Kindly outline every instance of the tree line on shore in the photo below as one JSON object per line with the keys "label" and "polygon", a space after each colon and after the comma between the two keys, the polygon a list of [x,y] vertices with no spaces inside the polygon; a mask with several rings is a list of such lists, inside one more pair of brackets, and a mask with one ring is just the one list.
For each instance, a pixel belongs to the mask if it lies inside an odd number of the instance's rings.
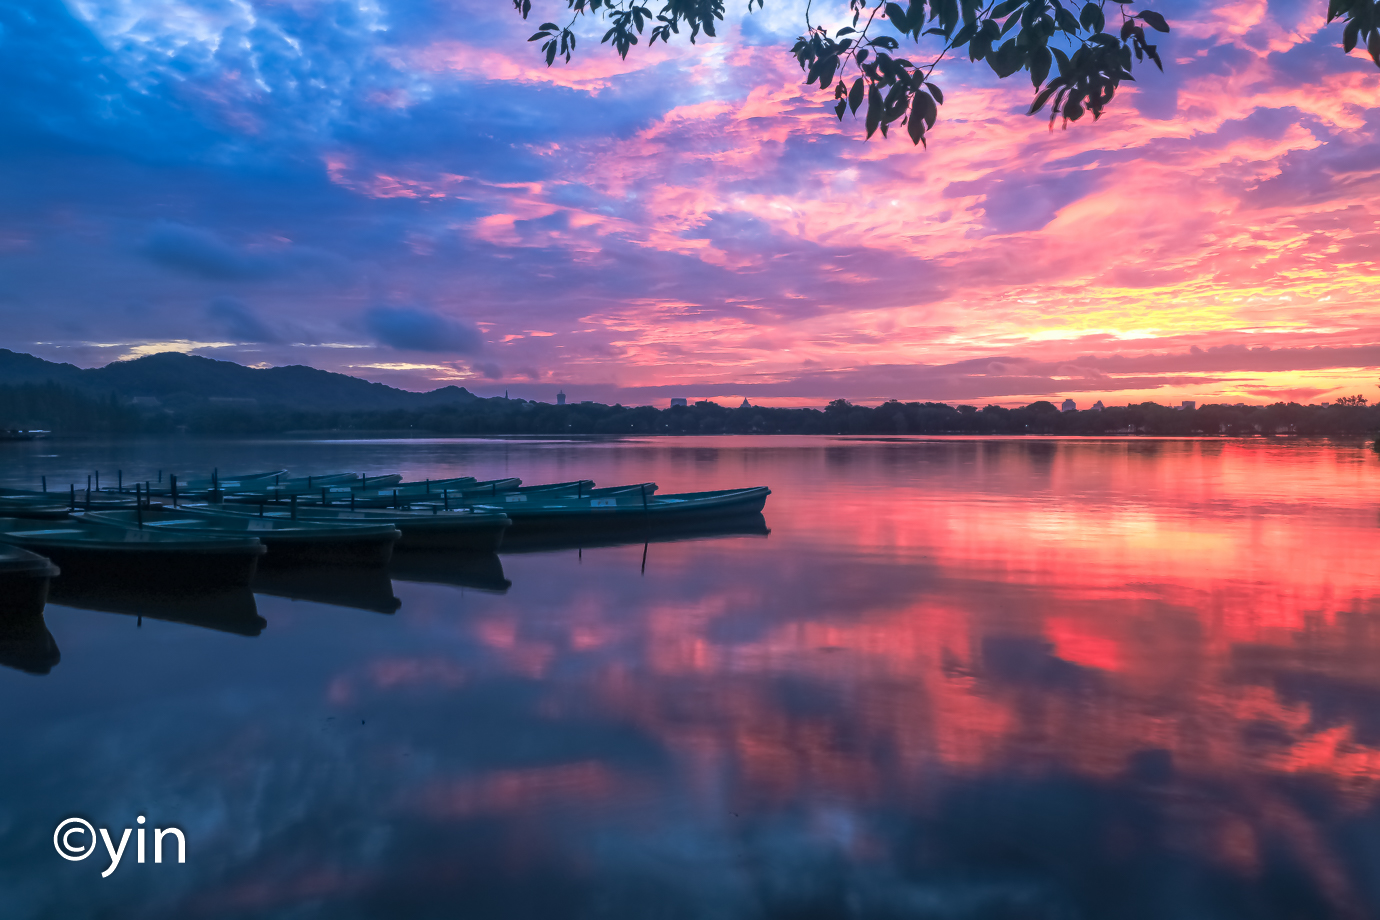
{"label": "tree line on shore", "polygon": [[1063,412],[1047,400],[1016,408],[893,401],[869,407],[834,399],[825,409],[742,406],[733,408],[706,401],[664,409],[592,403],[556,405],[519,399],[491,398],[418,409],[317,411],[239,402],[227,404],[206,400],[185,403],[176,410],[144,408],[114,394],[104,399],[52,383],[0,386],[0,427],[15,429],[43,428],[58,434],[189,434],[254,435],[320,431],[405,432],[445,435],[829,434],[846,435],[986,434],[1084,435],[1369,437],[1380,428],[1380,408],[1355,397],[1332,405],[1206,405],[1190,410],[1151,403]]}

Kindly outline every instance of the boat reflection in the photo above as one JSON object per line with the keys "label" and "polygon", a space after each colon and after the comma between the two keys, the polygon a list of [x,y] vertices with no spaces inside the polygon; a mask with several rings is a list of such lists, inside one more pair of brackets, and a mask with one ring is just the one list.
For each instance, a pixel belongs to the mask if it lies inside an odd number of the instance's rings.
{"label": "boat reflection", "polygon": [[41,612],[31,612],[21,615],[7,615],[0,618],[0,665],[37,675],[46,675],[59,663],[61,655],[55,640],[49,631]]}
{"label": "boat reflection", "polygon": [[251,588],[253,592],[296,600],[357,609],[392,615],[402,602],[395,596],[388,569],[370,566],[329,565],[323,564],[279,568],[263,567],[256,573]]}
{"label": "boat reflection", "polygon": [[399,549],[394,555],[389,568],[391,574],[401,581],[452,585],[500,594],[508,590],[512,583],[505,576],[501,560],[497,554],[471,551]]}
{"label": "boat reflection", "polygon": [[506,535],[499,552],[510,554],[620,546],[636,544],[675,542],[733,536],[767,536],[771,533],[761,512],[720,520],[659,524],[645,524],[631,523],[624,526],[609,525],[593,532],[579,533],[566,533],[556,532]]}
{"label": "boat reflection", "polygon": [[258,636],[268,622],[258,614],[253,595],[248,588],[205,590],[173,588],[132,588],[100,584],[87,580],[71,580],[61,577],[53,581],[50,602],[69,607],[168,621],[247,636]]}

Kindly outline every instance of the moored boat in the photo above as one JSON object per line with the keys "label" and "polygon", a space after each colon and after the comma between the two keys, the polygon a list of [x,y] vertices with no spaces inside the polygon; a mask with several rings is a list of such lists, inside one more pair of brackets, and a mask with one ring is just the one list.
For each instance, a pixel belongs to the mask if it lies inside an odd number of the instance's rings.
{"label": "moored boat", "polygon": [[228,586],[248,584],[266,547],[252,536],[210,536],[198,534],[161,533],[155,529],[129,529],[72,518],[62,521],[42,521],[0,517],[0,540],[43,555],[62,568],[64,580],[94,580],[113,585],[175,585]]}
{"label": "moored boat", "polygon": [[343,563],[385,566],[392,554],[393,545],[401,534],[388,523],[357,523],[344,524],[228,513],[206,505],[182,505],[177,510],[96,512],[82,513],[80,518],[107,526],[122,528],[128,532],[211,537],[246,537],[259,539],[268,550],[264,563],[268,565],[312,563]]}
{"label": "moored boat", "polygon": [[527,502],[474,503],[475,509],[502,509],[514,521],[509,532],[514,535],[547,529],[574,528],[595,528],[632,522],[659,522],[703,520],[762,512],[770,490],[766,487],[661,495],[633,491],[592,498],[573,498],[558,496],[535,496]]}
{"label": "moored boat", "polygon": [[422,548],[455,549],[489,552],[497,550],[512,519],[500,511],[473,511],[467,508],[446,511],[436,507],[420,511],[362,508],[350,509],[344,506],[315,506],[299,505],[294,512],[275,505],[258,510],[243,506],[217,506],[219,513],[274,520],[290,520],[294,513],[298,521],[356,525],[391,525],[401,533],[397,548],[408,550]]}

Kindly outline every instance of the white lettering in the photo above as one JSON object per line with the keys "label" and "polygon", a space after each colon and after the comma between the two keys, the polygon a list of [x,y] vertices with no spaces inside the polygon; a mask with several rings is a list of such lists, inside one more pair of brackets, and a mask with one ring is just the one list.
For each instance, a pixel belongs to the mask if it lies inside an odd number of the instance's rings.
{"label": "white lettering", "polygon": [[165,829],[155,828],[154,859],[155,863],[162,863],[162,844],[164,836],[171,834],[176,836],[178,843],[178,863],[185,863],[185,839],[183,834],[178,828],[169,828]]}
{"label": "white lettering", "polygon": [[131,829],[125,828],[118,850],[114,847],[107,828],[101,828],[100,833],[111,858],[111,865],[101,874],[103,878],[110,876],[117,868],[130,835]]}

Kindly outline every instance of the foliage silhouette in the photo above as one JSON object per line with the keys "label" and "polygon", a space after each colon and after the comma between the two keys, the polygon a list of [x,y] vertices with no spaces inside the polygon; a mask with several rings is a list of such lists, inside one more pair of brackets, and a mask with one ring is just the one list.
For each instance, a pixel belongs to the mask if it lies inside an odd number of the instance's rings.
{"label": "foliage silhouette", "polygon": [[[831,108],[839,119],[862,108],[867,138],[900,124],[914,144],[927,144],[926,132],[933,128],[946,95],[930,78],[945,57],[965,54],[971,62],[985,61],[1001,79],[1027,72],[1035,93],[1028,114],[1039,114],[1048,104],[1050,128],[1061,118],[1065,127],[1090,112],[1095,120],[1103,114],[1123,81],[1134,81],[1133,66],[1147,59],[1164,70],[1152,33],[1169,33],[1170,25],[1160,13],[1147,9],[1132,12],[1131,0],[1088,0],[1081,6],[1061,0],[914,0],[903,7],[893,0],[847,0],[852,24],[833,31],[812,22],[807,3],[803,33],[791,49],[809,84],[834,92]],[[575,27],[582,16],[598,17],[610,24],[602,39],[624,58],[645,34],[648,46],[687,33],[692,45],[702,33],[713,38],[725,12],[724,0],[665,0],[659,11],[637,0],[564,0],[569,22],[543,22],[527,41],[538,42],[548,67],[560,57],[569,62],[577,47]],[[1380,67],[1380,0],[1329,0],[1327,22],[1344,19],[1342,47],[1347,54],[1360,44]],[[918,62],[896,55],[903,41],[930,46]],[[512,0],[516,11],[526,20],[532,9],[532,0]],[[765,0],[748,0],[748,10],[763,8]],[[1115,21],[1108,32],[1108,4]]]}

